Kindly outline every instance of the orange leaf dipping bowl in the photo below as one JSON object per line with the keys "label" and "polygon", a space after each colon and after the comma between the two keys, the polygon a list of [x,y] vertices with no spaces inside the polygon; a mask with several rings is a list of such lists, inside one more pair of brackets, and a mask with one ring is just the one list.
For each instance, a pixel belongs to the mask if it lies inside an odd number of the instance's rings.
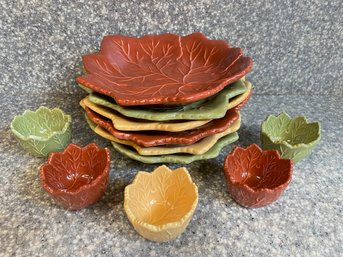
{"label": "orange leaf dipping bowl", "polygon": [[224,165],[224,172],[229,192],[234,200],[241,205],[246,207],[257,208],[267,205],[278,199],[281,194],[287,187],[291,180],[292,175],[293,163],[291,160],[281,159],[279,153],[275,150],[264,151],[254,143],[245,149],[240,147],[237,147],[226,157]]}
{"label": "orange leaf dipping bowl", "polygon": [[40,169],[40,175],[42,186],[53,198],[57,204],[68,209],[77,210],[88,206],[96,202],[103,194],[107,186],[109,178],[110,155],[108,148],[99,148],[94,142],[82,148],[73,144],[68,145],[64,152],[55,152],[50,155],[48,160]]}

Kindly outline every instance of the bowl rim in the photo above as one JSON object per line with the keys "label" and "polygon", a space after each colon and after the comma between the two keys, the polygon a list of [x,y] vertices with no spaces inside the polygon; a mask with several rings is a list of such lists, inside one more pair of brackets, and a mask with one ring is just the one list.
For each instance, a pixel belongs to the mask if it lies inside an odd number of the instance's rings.
{"label": "bowl rim", "polygon": [[[23,141],[34,140],[38,141],[45,142],[49,140],[53,137],[57,135],[62,135],[67,131],[71,124],[72,120],[71,115],[67,114],[61,109],[57,107],[51,109],[44,106],[40,106],[39,108],[34,111],[30,110],[26,110],[21,114],[14,117],[10,124],[10,128],[13,134]],[[60,130],[52,131],[47,137],[39,136],[31,134],[27,136],[25,136],[18,131],[15,127],[14,123],[20,118],[25,118],[26,114],[31,113],[35,115],[42,110],[46,110],[50,113],[54,111],[60,112],[63,116],[64,118],[66,117],[67,119],[62,129]]]}
{"label": "bowl rim", "polygon": [[[294,149],[302,147],[307,147],[305,148],[311,147],[315,145],[320,141],[321,137],[321,126],[320,122],[308,122],[307,118],[303,115],[294,117],[293,118],[284,111],[277,115],[268,115],[266,119],[262,122],[261,129],[261,133],[262,135],[267,137],[274,145],[283,145],[287,147],[287,148]],[[266,125],[270,120],[272,118],[276,118],[278,119],[280,117],[285,117],[291,120],[302,119],[305,123],[306,125],[310,125],[314,124],[318,126],[317,133],[316,131],[317,136],[316,139],[315,139],[308,143],[305,143],[291,144],[286,141],[274,142],[276,141],[272,140],[270,135],[266,129]]]}
{"label": "bowl rim", "polygon": [[[293,160],[287,159],[282,159],[279,152],[276,150],[262,150],[257,144],[253,143],[245,148],[239,146],[235,146],[231,152],[225,157],[224,164],[224,172],[226,180],[227,180],[233,185],[237,186],[242,187],[251,193],[263,193],[261,192],[270,193],[274,193],[272,192],[283,190],[289,184],[292,179],[294,164]],[[288,177],[286,181],[280,185],[276,187],[272,188],[259,188],[255,189],[244,183],[239,182],[233,179],[231,175],[228,170],[229,168],[229,159],[230,157],[234,157],[235,154],[238,149],[242,149],[245,151],[249,149],[253,148],[257,149],[260,153],[272,154],[276,154],[278,160],[287,161],[290,163],[290,168],[288,173]]]}
{"label": "bowl rim", "polygon": [[[138,171],[132,183],[126,186],[124,192],[124,208],[127,215],[132,224],[138,224],[143,227],[151,231],[156,232],[161,232],[167,230],[171,228],[182,227],[188,219],[190,219],[196,209],[198,202],[198,187],[193,181],[188,171],[185,167],[180,167],[174,170],[169,169],[166,165],[161,165],[153,170],[152,172]],[[182,218],[177,221],[165,223],[160,225],[154,225],[143,221],[137,218],[135,214],[131,210],[128,205],[129,193],[129,188],[134,186],[140,178],[141,174],[146,174],[151,177],[153,173],[162,168],[166,168],[167,171],[171,173],[179,170],[185,173],[188,179],[188,181],[192,186],[195,192],[195,198],[192,204],[190,209]]]}
{"label": "bowl rim", "polygon": [[175,103],[175,104],[188,103],[203,99],[220,91],[225,87],[243,77],[251,71],[253,67],[253,59],[249,56],[245,56],[243,53],[243,49],[238,47],[233,48],[227,40],[215,39],[211,39],[201,32],[194,32],[184,35],[180,35],[173,33],[147,34],[140,36],[130,36],[119,34],[110,34],[103,37],[100,45],[100,49],[98,52],[86,54],[82,56],[82,62],[85,63],[85,59],[86,57],[98,55],[105,56],[103,48],[104,43],[109,38],[117,37],[140,40],[147,38],[168,36],[177,37],[179,41],[183,38],[191,36],[199,36],[203,42],[217,42],[225,45],[226,48],[231,49],[240,49],[241,53],[240,57],[232,63],[229,67],[233,65],[240,59],[245,59],[247,67],[229,78],[224,78],[221,82],[217,82],[215,86],[209,89],[203,90],[199,92],[182,96],[171,95],[156,97],[151,97],[143,99],[130,99],[127,97],[118,96],[117,94],[106,88],[106,89],[97,86],[86,77],[88,75],[92,75],[94,72],[87,72],[81,75],[76,78],[76,82],[99,93],[112,97],[119,105],[123,106],[150,105],[154,104]]}
{"label": "bowl rim", "polygon": [[[102,179],[106,176],[108,176],[110,171],[110,152],[108,148],[107,147],[103,148],[100,147],[95,143],[94,142],[82,147],[72,143],[67,146],[63,152],[52,152],[49,156],[47,161],[40,166],[40,177],[41,183],[44,189],[49,193],[54,196],[64,195],[68,195],[73,196],[78,194],[83,191],[87,190],[95,186]],[[98,152],[101,150],[105,150],[106,156],[106,165],[101,173],[97,178],[93,180],[89,183],[81,186],[75,190],[71,191],[64,191],[50,187],[47,182],[46,179],[45,172],[45,168],[49,165],[53,166],[52,165],[51,163],[52,159],[59,155],[64,155],[71,147],[75,147],[80,150],[82,151],[86,150],[90,148],[95,148]]]}

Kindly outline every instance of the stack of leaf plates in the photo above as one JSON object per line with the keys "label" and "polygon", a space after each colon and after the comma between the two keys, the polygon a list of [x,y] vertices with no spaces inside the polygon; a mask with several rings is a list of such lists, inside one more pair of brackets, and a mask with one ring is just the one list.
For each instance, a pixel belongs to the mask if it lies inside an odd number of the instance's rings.
{"label": "stack of leaf plates", "polygon": [[236,141],[241,123],[240,110],[252,95],[252,85],[244,77],[252,69],[252,59],[244,56],[240,48],[232,48],[225,41],[208,39],[202,33],[195,33],[182,37],[173,34],[151,35],[135,38],[119,35],[105,36],[101,44],[101,51],[83,56],[85,74],[77,78],[79,85],[89,93],[80,103],[85,112],[86,119],[91,129],[100,136],[110,141],[116,150],[132,159],[146,163],[184,163],[217,157],[223,147]]}

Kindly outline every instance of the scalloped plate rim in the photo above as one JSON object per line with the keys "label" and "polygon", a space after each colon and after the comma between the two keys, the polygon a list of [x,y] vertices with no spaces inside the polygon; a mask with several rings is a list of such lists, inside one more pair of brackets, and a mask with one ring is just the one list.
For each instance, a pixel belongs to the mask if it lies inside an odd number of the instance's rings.
{"label": "scalloped plate rim", "polygon": [[[128,109],[128,107],[118,105],[113,103],[119,107],[114,108],[110,107],[111,102],[107,105],[101,104],[100,101],[94,101],[96,96],[89,95],[89,99],[92,103],[107,107],[116,111],[127,117],[147,120],[158,121],[181,120],[194,120],[213,119],[217,119],[222,118],[229,109],[236,107],[230,105],[230,99],[237,97],[244,96],[242,103],[252,91],[252,84],[248,81],[242,81],[244,86],[246,90],[243,92],[232,97],[223,97],[228,100],[228,104],[225,107],[220,113],[216,114],[211,113],[207,115],[202,113],[200,109],[198,114],[188,114],[192,111],[197,111],[197,109],[193,110],[192,109],[185,111],[181,111],[161,113],[156,112],[156,115],[153,110],[151,113],[132,115],[128,115],[128,113],[125,109]],[[219,110],[217,108],[212,110]],[[124,110],[120,111],[120,109],[124,109]],[[222,92],[218,92],[219,94]],[[226,94],[229,95],[229,93]],[[212,99],[213,100],[216,98]]]}
{"label": "scalloped plate rim", "polygon": [[[102,89],[102,86],[96,85],[95,87],[95,83],[87,81],[86,75],[92,76],[92,73],[88,73],[80,76],[76,78],[76,81],[84,86],[92,89],[100,93],[103,93],[115,99],[117,103],[124,106],[145,105],[155,104],[170,103],[182,103],[193,102],[205,98],[218,92],[230,84],[245,76],[252,68],[253,62],[251,57],[244,56],[242,51],[240,56],[231,63],[229,67],[233,66],[238,60],[243,59],[246,61],[244,68],[240,69],[235,74],[228,78],[223,78],[215,82],[217,85],[209,89],[203,90],[197,93],[190,94],[186,94],[181,96],[166,96],[152,97],[139,100],[132,99],[128,99],[128,97],[121,96],[119,97],[115,94],[109,89]],[[100,51],[94,54],[105,56],[103,52],[103,47],[104,41],[106,37],[116,37],[136,39],[136,40],[143,39],[149,37],[162,37],[168,35],[174,36],[179,39],[188,37],[193,36],[200,36],[203,42],[217,42],[226,43],[226,49],[234,49],[226,41],[222,40],[212,40],[208,38],[203,34],[199,32],[195,32],[190,34],[183,36],[171,33],[159,34],[160,35],[149,34],[139,37],[130,37],[123,35],[118,34],[114,35],[108,35],[103,38],[101,44]],[[238,49],[243,50],[240,48],[236,48]]]}

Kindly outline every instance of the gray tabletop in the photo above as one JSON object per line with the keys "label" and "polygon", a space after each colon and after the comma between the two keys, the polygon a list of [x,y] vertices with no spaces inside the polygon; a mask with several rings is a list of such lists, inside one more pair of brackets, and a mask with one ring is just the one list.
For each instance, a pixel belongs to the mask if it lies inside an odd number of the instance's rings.
{"label": "gray tabletop", "polygon": [[[342,175],[343,137],[343,83],[341,74],[343,57],[342,2],[338,0],[327,3],[316,1],[303,3],[288,1],[266,1],[262,4],[257,1],[134,1],[8,1],[0,0],[0,172],[0,256],[342,256],[343,250],[343,179]],[[13,117],[27,109],[35,109],[42,105],[49,107],[59,106],[73,117],[72,142],[83,145],[93,142],[110,147],[109,143],[97,136],[88,128],[78,103],[84,94],[75,84],[75,77],[81,73],[81,55],[96,50],[103,35],[113,33],[133,35],[168,32],[185,34],[199,30],[212,38],[228,39],[232,45],[242,47],[247,54],[253,56],[255,66],[247,78],[254,83],[254,95],[242,111],[242,126],[239,132],[240,138],[236,145],[246,146],[252,143],[259,143],[259,126],[268,114],[277,114],[284,110],[293,116],[304,115],[310,120],[322,122],[322,141],[308,158],[296,164],[291,184],[277,202],[261,209],[246,209],[236,204],[227,193],[222,170],[223,159],[233,146],[225,147],[218,158],[186,165],[199,189],[199,205],[187,230],[174,241],[160,244],[145,240],[134,231],[123,210],[123,190],[139,170],[151,171],[159,165],[146,165],[131,160],[112,150],[110,184],[104,196],[92,207],[76,212],[67,211],[53,204],[50,197],[41,189],[38,173],[39,167],[45,160],[30,156],[21,148],[10,133],[9,124]],[[179,165],[168,165],[173,168]]]}

